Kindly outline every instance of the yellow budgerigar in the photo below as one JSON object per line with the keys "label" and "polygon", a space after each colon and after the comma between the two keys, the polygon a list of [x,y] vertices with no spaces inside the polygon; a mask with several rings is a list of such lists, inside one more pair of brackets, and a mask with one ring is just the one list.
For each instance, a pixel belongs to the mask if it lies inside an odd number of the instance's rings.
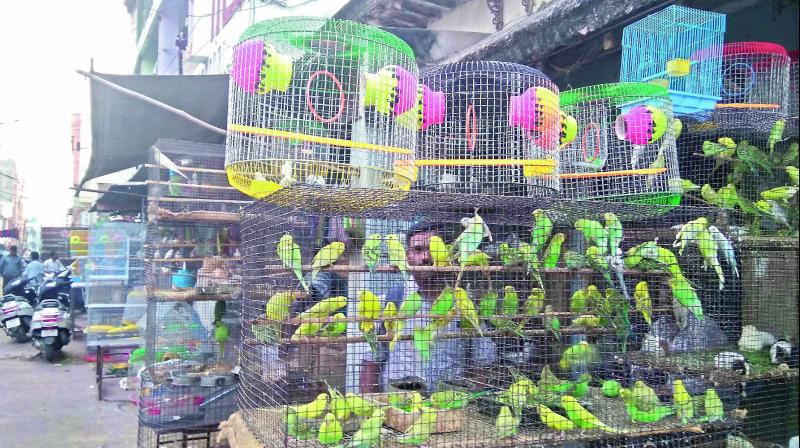
{"label": "yellow budgerigar", "polygon": [[341,242],[335,241],[320,249],[312,260],[312,270],[311,279],[314,280],[318,274],[320,270],[335,263],[344,252],[345,250],[345,244]]}

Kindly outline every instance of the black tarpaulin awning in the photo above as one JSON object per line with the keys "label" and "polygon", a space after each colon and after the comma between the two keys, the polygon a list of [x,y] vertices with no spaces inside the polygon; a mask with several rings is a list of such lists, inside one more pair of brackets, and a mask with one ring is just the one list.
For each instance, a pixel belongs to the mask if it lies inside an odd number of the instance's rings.
{"label": "black tarpaulin awning", "polygon": [[[92,179],[145,163],[148,148],[159,138],[166,138],[207,143],[224,143],[224,136],[185,119],[169,111],[122,92],[95,80],[91,80],[90,94],[91,98],[92,154],[81,184]],[[226,125],[228,97],[228,75],[176,76],[128,75],[93,74],[120,86],[181,110],[211,125],[224,129]]]}

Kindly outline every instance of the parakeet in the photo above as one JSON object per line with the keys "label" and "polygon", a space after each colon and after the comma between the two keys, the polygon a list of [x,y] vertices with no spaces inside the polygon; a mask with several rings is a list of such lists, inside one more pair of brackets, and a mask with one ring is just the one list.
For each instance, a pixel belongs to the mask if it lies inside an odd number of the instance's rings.
{"label": "parakeet", "polygon": [[762,199],[766,200],[781,201],[786,201],[796,195],[799,189],[797,186],[783,186],[770,189],[762,192],[761,195]]}
{"label": "parakeet", "polygon": [[633,422],[642,423],[652,423],[660,420],[675,413],[672,406],[660,405],[653,408],[649,411],[642,410],[636,407],[631,391],[629,389],[620,388],[619,393],[626,405],[627,412]]}
{"label": "parakeet", "polygon": [[731,268],[735,276],[739,278],[739,275],[735,252],[730,240],[715,226],[709,226],[707,230],[717,244],[718,249],[722,252],[724,258]]}
{"label": "parakeet", "polygon": [[523,306],[523,313],[526,317],[525,323],[529,318],[538,315],[542,309],[544,305],[545,294],[544,290],[537,288],[533,288],[530,293],[525,302]]}
{"label": "parakeet", "polygon": [[429,398],[432,405],[438,409],[460,409],[467,405],[471,399],[485,394],[487,392],[481,392],[473,394],[472,395],[466,392],[453,390],[445,390],[432,393]]}
{"label": "parakeet", "polygon": [[[664,148],[664,145],[666,145],[666,140],[665,143],[660,147],[655,159],[653,161],[647,168],[653,170],[658,169],[665,168],[666,164],[666,160]],[[650,174],[645,181],[646,188],[652,191],[655,181],[659,175],[659,174]]]}
{"label": "parakeet", "polygon": [[704,260],[704,268],[712,267],[716,273],[719,281],[719,289],[720,291],[724,289],[725,278],[718,257],[718,245],[707,229],[698,233],[696,243],[697,241],[698,248]]}
{"label": "parakeet", "polygon": [[630,389],[632,402],[635,404],[636,408],[645,411],[650,411],[658,406],[662,405],[655,391],[641,380],[637,380],[632,388]]}
{"label": "parakeet", "polygon": [[419,416],[409,428],[406,433],[396,439],[396,442],[405,445],[409,445],[418,446],[426,443],[436,426],[437,412],[434,408],[422,408],[422,411]]}
{"label": "parakeet", "polygon": [[329,411],[334,414],[334,415],[338,421],[343,422],[350,418],[351,412],[349,408],[349,405],[346,399],[342,394],[332,387],[328,387],[328,392],[330,400]]}
{"label": "parakeet", "polygon": [[286,428],[288,434],[300,440],[306,440],[312,438],[315,434],[314,429],[310,423],[311,422],[305,422],[300,420],[295,409],[291,407],[287,407],[286,414]]}
{"label": "parakeet", "polygon": [[593,363],[597,362],[599,358],[597,350],[586,341],[582,341],[567,348],[563,354],[559,362],[559,366],[562,371],[566,371],[573,367],[577,369],[581,369],[586,367]]}
{"label": "parakeet", "polygon": [[771,129],[768,138],[768,146],[771,155],[774,151],[775,145],[782,140],[783,135],[785,127],[785,120],[781,119],[776,120]]}
{"label": "parakeet", "polygon": [[674,276],[683,276],[675,255],[668,249],[658,246],[655,241],[647,241],[628,250],[623,264],[628,268],[636,268],[644,271],[653,270],[665,270]]}
{"label": "parakeet", "polygon": [[610,267],[608,262],[603,254],[603,250],[597,246],[589,246],[586,250],[586,258],[590,267],[602,275],[609,285],[613,287],[614,285],[610,275]]}
{"label": "parakeet", "polygon": [[339,336],[345,333],[347,329],[347,320],[346,316],[342,312],[334,314],[330,323],[324,325],[321,330],[320,335],[324,337],[334,337]]}
{"label": "parakeet", "polygon": [[707,202],[713,205],[715,205],[719,202],[718,193],[708,184],[704,184],[701,188],[701,197]]}
{"label": "parakeet", "polygon": [[373,273],[381,255],[381,250],[382,238],[380,234],[370,234],[366,239],[362,247],[361,252],[366,265],[371,273]]}
{"label": "parakeet", "polygon": [[517,292],[514,286],[504,286],[504,294],[503,301],[501,307],[501,313],[507,315],[514,315],[518,313],[519,307],[519,297]]}
{"label": "parakeet", "polygon": [[604,299],[599,289],[594,285],[589,285],[586,289],[586,301],[587,307],[595,307],[604,300]]}
{"label": "parakeet", "polygon": [[349,448],[377,448],[380,444],[381,429],[385,416],[385,411],[378,409],[373,412],[371,416],[362,422],[358,431],[354,434],[346,447]]}
{"label": "parakeet", "polygon": [[675,379],[673,383],[673,403],[677,417],[681,420],[682,424],[688,423],[689,419],[693,418],[694,412],[694,405],[692,397],[690,396],[681,379]]}
{"label": "parakeet", "polygon": [[385,306],[381,316],[383,321],[384,326],[386,330],[386,335],[389,340],[393,339],[395,334],[397,331],[397,327],[401,321],[400,319],[396,319],[397,315],[397,309],[395,303],[388,300]]}
{"label": "parakeet", "polygon": [[319,418],[325,412],[328,402],[329,397],[327,393],[320,393],[312,402],[294,407],[297,417],[304,420],[311,420]]}
{"label": "parakeet", "polygon": [[537,384],[539,391],[544,392],[553,392],[559,394],[564,394],[572,392],[575,386],[573,382],[566,380],[559,379],[550,369],[546,364],[542,369],[539,380]]}
{"label": "parakeet", "polygon": [[[358,295],[357,302],[357,315],[363,319],[369,320],[359,320],[359,328],[373,352],[377,356],[378,348],[376,330],[376,320],[380,318],[381,312],[381,301],[375,294],[368,290],[364,290]],[[394,304],[391,305],[394,309]]]}
{"label": "parakeet", "polygon": [[310,288],[303,276],[302,271],[302,267],[301,252],[299,246],[294,242],[293,238],[289,233],[280,238],[276,251],[279,258],[285,267],[292,270],[300,282],[303,289],[308,293],[310,293]]}
{"label": "parakeet", "polygon": [[279,336],[282,325],[282,323],[288,319],[290,315],[290,305],[296,300],[297,296],[294,292],[288,291],[274,293],[269,299],[266,305],[265,314],[267,319],[271,321],[268,326],[270,331],[266,336],[268,340],[275,340]]}
{"label": "parakeet", "polygon": [[421,308],[423,303],[423,300],[421,296],[418,292],[413,292],[407,296],[401,304],[397,315],[403,319],[396,321],[395,330],[392,340],[389,343],[389,351],[393,351],[396,344],[405,326],[406,320],[413,318]]}
{"label": "parakeet", "polygon": [[681,305],[693,313],[700,321],[704,320],[702,305],[697,293],[685,277],[681,276],[669,278],[668,280],[674,299]]}
{"label": "parakeet", "polygon": [[546,249],[542,258],[542,263],[541,267],[545,269],[551,269],[555,268],[560,257],[562,245],[565,239],[565,235],[562,233],[556,233],[551,239],[549,244]]}
{"label": "parakeet", "polygon": [[372,416],[375,406],[361,397],[353,393],[349,392],[344,395],[347,401],[349,410],[354,414],[360,417]]}
{"label": "parakeet", "polygon": [[579,377],[572,392],[572,396],[576,398],[581,398],[587,394],[589,389],[589,384],[591,380],[591,375],[588,373],[582,373]]}
{"label": "parakeet", "polygon": [[707,229],[708,221],[705,217],[700,217],[681,225],[673,227],[677,229],[677,230],[672,247],[679,247],[678,255],[682,255],[685,248],[689,243],[697,243],[698,235]]}
{"label": "parakeet", "polygon": [[468,258],[465,262],[463,266],[489,266],[491,258],[488,254],[485,253],[480,250],[475,250]]}
{"label": "parakeet", "polygon": [[578,427],[586,429],[600,429],[607,432],[614,433],[619,433],[619,430],[612,428],[600,421],[597,417],[592,414],[579,403],[575,397],[567,395],[561,396],[561,403],[569,419]]}
{"label": "parakeet", "polygon": [[623,238],[623,229],[622,224],[616,215],[611,212],[604,213],[605,229],[608,236],[609,249],[609,253],[612,257],[620,253],[619,249]]}
{"label": "parakeet", "polygon": [[345,244],[341,242],[335,241],[320,249],[312,260],[312,269],[311,280],[315,279],[320,270],[335,263],[344,252],[345,250]]}
{"label": "parakeet", "polygon": [[675,140],[677,140],[680,136],[682,132],[683,126],[683,125],[682,121],[678,118],[673,118],[672,125],[673,123],[673,132]]}
{"label": "parakeet", "polygon": [[587,241],[587,245],[593,245],[599,248],[599,255],[605,255],[608,249],[608,232],[604,226],[597,221],[585,219],[580,219],[575,222],[575,229],[582,233],[584,237]]}
{"label": "parakeet", "polygon": [[798,154],[800,156],[800,144],[796,141],[792,141],[789,145],[782,158],[782,164],[787,166],[792,165],[797,165]]}
{"label": "parakeet", "polygon": [[220,357],[221,359],[224,355],[224,348],[225,344],[229,339],[229,330],[228,326],[223,320],[219,320],[214,322],[214,336],[217,343],[219,347]]}
{"label": "parakeet", "polygon": [[722,401],[716,392],[713,388],[707,388],[704,399],[704,408],[705,414],[709,422],[721,421],[724,420],[724,410]]}
{"label": "parakeet", "polygon": [[325,445],[333,445],[338,443],[343,437],[343,429],[340,423],[333,414],[329,412],[325,416],[319,428],[318,438],[319,442]]}
{"label": "parakeet", "polygon": [[560,330],[561,325],[558,317],[553,314],[552,306],[546,304],[543,314],[543,318],[544,326],[546,331],[554,336],[556,340],[560,340],[561,335]]}
{"label": "parakeet", "polygon": [[614,398],[620,395],[621,387],[620,383],[615,380],[607,380],[602,383],[601,389],[604,395],[609,398]]}
{"label": "parakeet", "polygon": [[434,266],[448,266],[451,264],[448,255],[448,250],[442,238],[436,235],[434,235],[429,238],[429,249],[431,258]]}
{"label": "parakeet", "polygon": [[461,318],[469,322],[470,330],[476,331],[482,336],[482,330],[481,332],[477,311],[473,301],[469,297],[465,289],[459,287],[454,289],[453,295],[455,300],[455,304]]}
{"label": "parakeet", "polygon": [[539,254],[544,248],[553,230],[553,223],[545,211],[541,209],[537,209],[533,213],[534,224],[531,235],[531,247],[534,254]]}
{"label": "parakeet", "polygon": [[648,325],[652,325],[652,302],[647,283],[648,282],[642,281],[636,285],[633,297],[634,297],[636,310],[640,312]]}
{"label": "parakeet", "polygon": [[738,204],[739,206],[740,200],[735,185],[730,183],[725,186],[721,187],[717,192],[717,200],[716,205],[721,208],[726,209],[733,210]]}
{"label": "parakeet", "polygon": [[586,294],[586,289],[579,289],[573,293],[570,299],[570,312],[581,313],[587,310],[588,304]]}
{"label": "parakeet", "polygon": [[321,318],[326,317],[338,311],[347,305],[347,298],[343,296],[336,296],[322,300],[303,312],[298,316],[298,320],[301,321],[316,318]]}
{"label": "parakeet", "polygon": [[500,411],[496,419],[495,426],[498,438],[504,438],[512,436],[516,434],[521,420],[521,418],[515,415],[508,406],[503,406]]}
{"label": "parakeet", "polygon": [[601,326],[604,320],[597,316],[593,315],[581,315],[574,318],[569,326],[576,327],[595,328]]}
{"label": "parakeet", "polygon": [[564,254],[564,260],[567,268],[573,270],[587,268],[588,266],[588,261],[585,256],[576,252],[570,250],[566,250]]}
{"label": "parakeet", "polygon": [[456,239],[453,244],[453,250],[458,250],[458,256],[461,268],[456,281],[456,287],[459,284],[468,260],[473,253],[479,248],[485,237],[491,238],[491,234],[488,230],[488,227],[476,210],[475,215],[471,218],[467,218],[461,219],[465,229]]}
{"label": "parakeet", "polygon": [[497,292],[493,291],[488,291],[483,294],[479,300],[478,311],[480,317],[484,318],[488,318],[492,317],[495,313],[497,308],[498,296]]}
{"label": "parakeet", "polygon": [[573,422],[566,418],[556,413],[546,406],[542,405],[538,405],[537,408],[540,420],[544,424],[550,428],[559,431],[565,431],[573,429],[575,426]]}
{"label": "parakeet", "polygon": [[396,234],[390,234],[385,236],[389,260],[389,264],[398,268],[402,275],[404,280],[408,280],[407,265],[406,252],[404,247]]}
{"label": "parakeet", "polygon": [[298,340],[302,337],[309,337],[317,335],[321,331],[325,324],[321,323],[313,322],[315,323],[301,323],[295,331],[291,337],[291,340]]}
{"label": "parakeet", "polygon": [[789,178],[791,182],[794,186],[798,186],[800,181],[800,171],[798,167],[790,166],[786,166],[785,169]]}

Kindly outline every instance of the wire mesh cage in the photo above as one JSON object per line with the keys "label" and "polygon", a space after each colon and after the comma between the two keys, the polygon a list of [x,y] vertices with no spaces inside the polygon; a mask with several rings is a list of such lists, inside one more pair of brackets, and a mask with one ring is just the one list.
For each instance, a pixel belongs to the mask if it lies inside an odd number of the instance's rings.
{"label": "wire mesh cage", "polygon": [[517,64],[491,61],[469,61],[432,67],[423,72],[420,79],[423,102],[423,120],[420,132],[417,164],[419,171],[415,187],[422,190],[512,196],[555,196],[558,190],[558,150],[562,124],[558,106],[558,87],[538,70]]}
{"label": "wire mesh cage", "polygon": [[731,210],[741,210],[741,221],[733,224],[747,227],[752,234],[773,234],[796,235],[797,224],[797,190],[798,137],[786,137],[784,119],[772,120],[770,131],[762,131],[759,126],[734,128],[727,128],[702,117],[685,117],[685,129],[678,143],[679,161],[681,176],[688,181],[681,184],[685,190],[684,201],[693,204],[711,205]]}
{"label": "wire mesh cage", "polygon": [[139,416],[139,447],[164,446],[172,441],[184,443],[187,437],[205,434],[205,446],[210,446],[209,434],[236,409],[238,350],[240,338],[240,316],[241,264],[238,212],[240,206],[251,201],[228,184],[224,166],[225,148],[221,145],[210,145],[161,139],[151,148],[147,165],[148,207],[145,247],[145,291],[147,299],[144,352],[140,356],[144,368],[140,371]]}
{"label": "wire mesh cage", "polygon": [[640,83],[619,83],[592,86],[561,92],[561,109],[577,121],[577,137],[561,149],[561,198],[617,201],[664,206],[648,208],[654,213],[663,213],[681,202],[681,193],[675,145],[676,122],[672,114],[672,104],[665,88],[656,85]]}
{"label": "wire mesh cage", "polygon": [[738,127],[747,126],[751,127],[768,126],[777,119],[786,119],[789,106],[788,101],[790,60],[787,51],[780,45],[768,42],[737,42],[724,44],[723,49],[722,98],[717,104],[714,114],[714,122],[723,127]]}
{"label": "wire mesh cage", "polygon": [[800,109],[799,105],[800,101],[800,88],[798,85],[799,80],[798,70],[800,66],[798,62],[800,58],[800,53],[797,50],[789,52],[790,62],[789,101],[789,114],[787,122],[787,130],[790,136],[798,136],[800,133]]}
{"label": "wire mesh cage", "polygon": [[623,51],[620,80],[624,82],[647,82],[661,85],[669,90],[676,116],[713,109],[720,98],[722,83],[722,50],[726,19],[725,15],[681,6],[673,5],[625,27],[622,40]]}
{"label": "wire mesh cage", "polygon": [[[351,443],[355,446],[538,446],[578,442],[608,446],[627,446],[647,443],[686,446],[720,446],[729,437],[742,438],[739,383],[765,378],[797,378],[797,369],[763,363],[748,376],[732,367],[714,365],[721,352],[736,350],[743,323],[739,247],[727,210],[678,206],[664,216],[627,223],[622,231],[617,216],[635,216],[641,205],[414,192],[394,206],[355,213],[338,211],[326,203],[310,203],[308,210],[258,203],[245,208],[242,222],[243,282],[242,392],[238,404],[250,431],[266,446],[320,446]],[[699,251],[714,242],[717,252],[714,257]],[[778,325],[790,325],[793,317],[787,313]],[[764,348],[749,357],[763,360]]]}
{"label": "wire mesh cage", "polygon": [[[417,130],[420,122],[420,103],[417,86],[417,68],[411,47],[394,35],[370,26],[341,20],[306,17],[292,17],[264,21],[247,28],[234,52],[230,87],[226,168],[231,185],[250,196],[260,199],[280,189],[294,185],[325,185],[384,190],[384,202],[409,189],[413,180]],[[315,189],[295,190],[294,200],[301,203],[305,194]]]}

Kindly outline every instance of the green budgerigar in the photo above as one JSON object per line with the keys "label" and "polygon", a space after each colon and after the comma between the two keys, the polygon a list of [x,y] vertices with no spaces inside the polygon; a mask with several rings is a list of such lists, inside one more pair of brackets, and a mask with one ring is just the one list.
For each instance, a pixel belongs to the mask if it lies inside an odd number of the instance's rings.
{"label": "green budgerigar", "polygon": [[276,251],[278,256],[282,263],[287,269],[291,269],[300,282],[303,289],[308,293],[310,293],[310,288],[302,273],[302,265],[301,252],[299,246],[294,242],[293,238],[289,233],[280,238]]}
{"label": "green budgerigar", "polygon": [[714,388],[707,388],[704,399],[704,409],[706,418],[710,422],[720,421],[724,420],[724,408],[721,400]]}
{"label": "green budgerigar", "polygon": [[684,276],[678,276],[668,279],[668,283],[671,289],[674,299],[682,306],[686,308],[693,313],[698,320],[703,321],[704,319],[702,304],[696,291]]}
{"label": "green budgerigar", "polygon": [[716,241],[709,232],[707,228],[696,235],[698,248],[704,260],[703,265],[704,269],[708,267],[712,267],[718,278],[719,291],[724,290],[725,277],[718,258],[718,245]]}
{"label": "green budgerigar", "polygon": [[576,252],[570,250],[566,250],[564,254],[564,261],[567,268],[573,270],[582,269],[589,267],[588,262],[585,256]]}
{"label": "green budgerigar", "polygon": [[677,230],[673,244],[673,247],[679,248],[678,255],[683,255],[684,250],[688,244],[697,242],[700,233],[707,229],[708,225],[708,220],[703,216],[682,225],[676,226]]}
{"label": "green budgerigar", "polygon": [[363,421],[360,426],[358,431],[353,435],[350,441],[346,446],[348,448],[375,448],[380,445],[381,437],[381,429],[385,416],[385,411],[378,409],[373,412],[371,416]]}
{"label": "green budgerigar", "polygon": [[586,429],[598,429],[612,433],[619,433],[620,431],[605,424],[598,418],[580,404],[575,397],[567,395],[561,396],[561,403],[569,419],[578,427]]}
{"label": "green budgerigar", "polygon": [[392,340],[389,343],[389,351],[393,351],[405,326],[406,320],[413,318],[420,310],[423,304],[423,300],[421,296],[418,292],[413,292],[407,296],[401,304],[397,314],[401,319],[396,321],[395,330]]}
{"label": "green budgerigar", "polygon": [[337,313],[332,316],[332,321],[329,323],[324,325],[321,329],[320,335],[324,337],[336,337],[341,335],[345,333],[347,329],[347,317],[342,313]]}
{"label": "green budgerigar", "polygon": [[312,260],[312,268],[311,279],[314,280],[318,274],[320,270],[335,263],[344,252],[345,250],[345,244],[339,241],[335,241],[320,249]]}
{"label": "green budgerigar", "polygon": [[586,294],[586,289],[579,289],[573,293],[570,299],[570,312],[581,313],[587,310],[588,304]]}
{"label": "green budgerigar", "polygon": [[451,263],[448,254],[448,250],[446,245],[442,238],[436,235],[434,235],[429,238],[429,250],[434,266],[449,266]]}
{"label": "green budgerigar", "polygon": [[497,307],[498,297],[498,293],[495,291],[487,291],[479,298],[478,310],[479,316],[487,319],[491,317],[495,314]]}
{"label": "green budgerigar", "polygon": [[465,327],[463,320],[466,320],[469,324],[469,331],[476,331],[482,336],[482,331],[480,327],[477,310],[473,301],[469,298],[468,294],[464,288],[455,288],[453,293],[455,305],[462,320],[462,327]]}
{"label": "green budgerigar", "polygon": [[586,250],[586,257],[591,268],[601,274],[609,285],[613,287],[614,285],[610,275],[610,267],[608,262],[602,252],[602,249],[597,246],[589,246]]}
{"label": "green budgerigar", "polygon": [[574,429],[575,425],[572,421],[553,411],[549,407],[542,405],[538,405],[537,408],[540,420],[544,424],[548,427],[557,431],[566,431]]}
{"label": "green budgerigar", "polygon": [[495,421],[496,435],[499,438],[503,438],[510,437],[516,434],[522,417],[516,416],[509,406],[503,406],[500,411]]}
{"label": "green budgerigar", "polygon": [[343,429],[341,424],[332,413],[328,412],[325,416],[319,428],[318,437],[319,442],[325,445],[336,445],[343,437]]}
{"label": "green budgerigar", "polygon": [[[269,299],[266,305],[265,312],[266,318],[271,321],[268,325],[269,332],[264,335],[269,340],[274,340],[279,336],[283,323],[290,317],[290,307],[297,297],[297,293],[290,291],[284,291],[273,294]],[[254,333],[257,331],[254,328]]]}
{"label": "green budgerigar", "polygon": [[621,222],[615,214],[611,212],[604,213],[605,229],[608,236],[609,253],[612,257],[614,256],[621,255],[620,247],[623,237],[623,227]]}
{"label": "green budgerigar", "polygon": [[574,225],[575,229],[581,233],[587,241],[587,245],[593,245],[599,248],[600,255],[605,255],[608,249],[608,232],[604,226],[600,222],[586,219],[578,219]]}
{"label": "green budgerigar", "polygon": [[347,297],[341,296],[335,296],[320,301],[315,304],[300,314],[297,319],[301,322],[305,320],[316,318],[324,318],[344,308],[347,304]]}
{"label": "green budgerigar", "polygon": [[374,273],[377,264],[381,256],[381,252],[382,238],[380,234],[370,234],[366,239],[361,249],[362,256],[369,271],[369,272]]}
{"label": "green budgerigar", "polygon": [[647,411],[640,409],[636,406],[631,390],[623,388],[619,388],[619,394],[625,403],[627,412],[633,422],[640,423],[652,423],[660,420],[675,413],[672,406],[660,405],[653,407],[651,410]]}
{"label": "green budgerigar", "polygon": [[555,233],[551,239],[549,244],[545,250],[542,260],[541,268],[546,269],[552,269],[556,267],[561,254],[561,249],[565,239],[565,235],[562,233]]}
{"label": "green budgerigar", "polygon": [[582,373],[579,377],[572,392],[572,396],[576,398],[582,398],[588,393],[589,389],[589,384],[591,380],[591,375],[588,373]]}
{"label": "green budgerigar", "polygon": [[681,379],[675,379],[673,383],[673,403],[677,417],[681,420],[682,424],[686,424],[694,415],[694,403],[692,398],[686,389]]}
{"label": "green budgerigar", "polygon": [[432,408],[425,407],[416,419],[405,433],[397,438],[395,442],[405,445],[419,446],[427,442],[436,427],[437,415],[437,411]]}
{"label": "green budgerigar", "polygon": [[407,266],[406,251],[402,243],[396,234],[390,234],[385,236],[387,247],[388,259],[390,265],[395,266],[401,273],[404,280],[408,280]]}
{"label": "green budgerigar", "polygon": [[573,367],[578,369],[586,367],[600,359],[596,349],[586,341],[582,341],[571,346],[565,350],[559,362],[559,366],[562,371],[566,371]]}
{"label": "green budgerigar", "polygon": [[311,420],[319,418],[325,411],[328,405],[329,397],[327,393],[320,393],[312,402],[305,404],[293,407],[293,409],[296,413],[297,417],[303,420]]}
{"label": "green budgerigar", "polygon": [[640,312],[648,325],[652,325],[652,302],[647,282],[645,281],[640,281],[635,287],[633,296],[635,304],[636,310]]}
{"label": "green budgerigar", "polygon": [[522,312],[525,316],[524,322],[527,323],[531,317],[537,316],[541,311],[544,305],[545,293],[543,289],[539,288],[533,288],[527,298],[523,306],[523,310]]}
{"label": "green budgerigar", "polygon": [[632,401],[638,409],[645,411],[650,411],[657,407],[662,405],[662,404],[654,390],[641,380],[636,380],[634,386],[630,389]]}
{"label": "green budgerigar", "polygon": [[541,209],[537,209],[533,213],[534,224],[531,235],[531,247],[534,254],[539,254],[545,247],[545,245],[550,237],[553,229],[553,223],[545,211]]}

